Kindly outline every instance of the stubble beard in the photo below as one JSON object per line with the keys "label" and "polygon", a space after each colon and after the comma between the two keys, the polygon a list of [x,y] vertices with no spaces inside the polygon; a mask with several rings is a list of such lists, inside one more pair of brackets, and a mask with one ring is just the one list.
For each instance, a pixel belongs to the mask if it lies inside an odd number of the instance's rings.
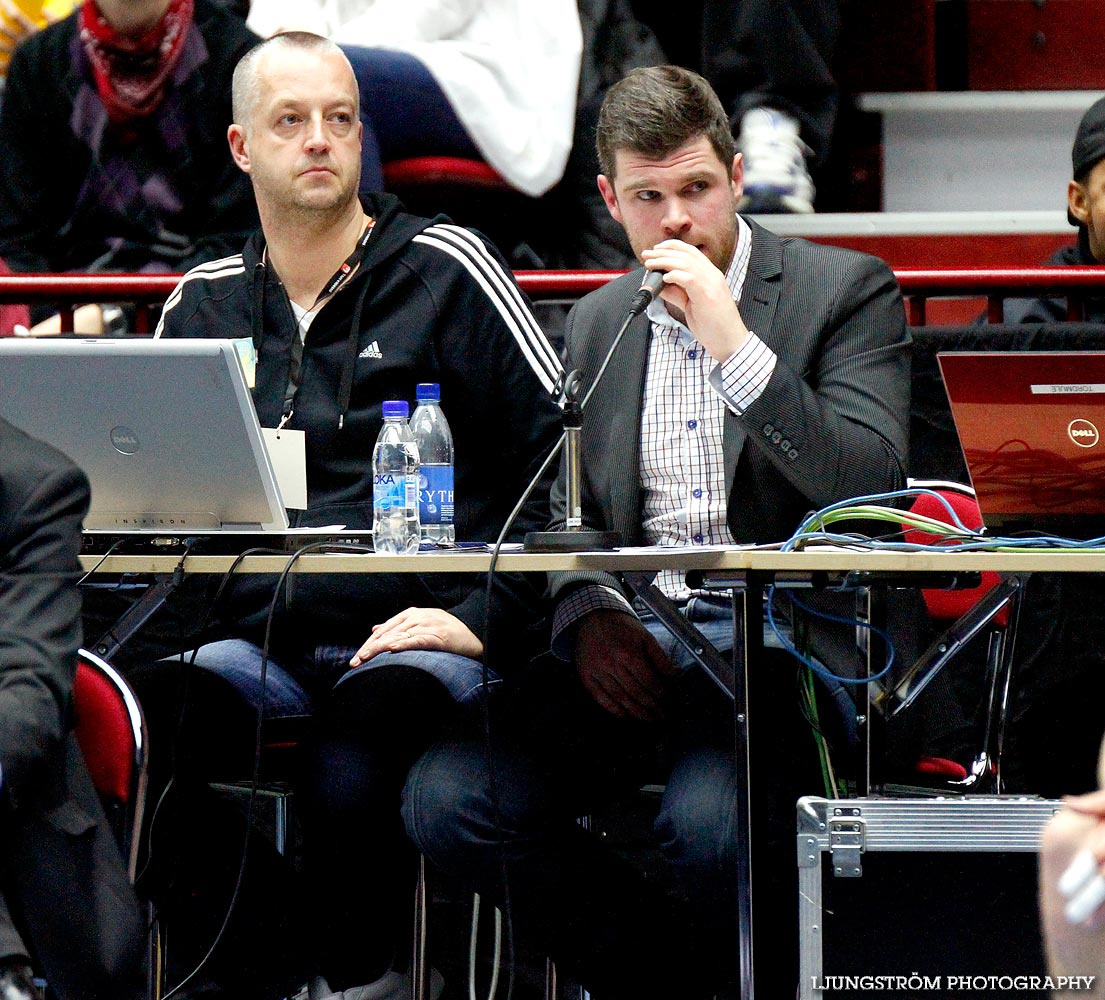
{"label": "stubble beard", "polygon": [[297,190],[294,184],[281,190],[275,190],[263,184],[259,185],[255,182],[255,193],[259,206],[263,203],[270,207],[270,215],[305,229],[323,229],[342,220],[354,204],[359,205],[357,184],[353,182],[346,183],[331,192]]}

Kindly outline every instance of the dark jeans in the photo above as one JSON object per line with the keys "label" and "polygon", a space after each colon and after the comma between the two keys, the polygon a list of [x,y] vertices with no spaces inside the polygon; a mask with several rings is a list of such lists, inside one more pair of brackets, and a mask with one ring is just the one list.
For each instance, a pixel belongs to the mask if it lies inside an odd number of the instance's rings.
{"label": "dark jeans", "polygon": [[671,18],[669,8],[655,0],[634,0],[633,6],[639,18],[651,25],[671,61],[698,70],[712,85],[736,126],[745,112],[756,106],[769,106],[789,113],[799,120],[802,138],[813,149],[819,163],[825,160],[838,110],[839,92],[831,71],[840,25],[839,0],[684,0],[678,18]]}
{"label": "dark jeans", "polygon": [[312,971],[320,971],[337,991],[375,980],[408,952],[416,854],[405,835],[399,811],[402,786],[411,764],[444,733],[456,714],[480,700],[481,664],[455,654],[419,651],[380,655],[353,671],[347,665],[355,649],[323,645],[293,656],[284,651],[268,660],[264,688],[260,684],[261,649],[244,640],[225,640],[200,647],[192,664],[164,660],[132,674],[150,724],[152,757],[150,783],[154,798],[173,781],[152,832],[153,858],[145,880],[147,893],[166,912],[168,927],[197,929],[186,943],[186,953],[201,955],[219,928],[238,874],[246,830],[235,808],[210,790],[209,780],[246,779],[252,773],[257,709],[263,697],[267,718],[306,716],[300,744],[280,778],[294,783],[304,835],[302,874],[261,836],[251,835],[246,877],[233,918],[211,965],[211,977],[230,992],[248,987],[257,1000],[284,995]]}
{"label": "dark jeans", "polygon": [[[475,889],[504,898],[501,870],[507,870],[511,910],[516,930],[561,963],[568,973],[604,999],[708,995],[724,978],[735,952],[735,873],[733,733],[732,706],[678,648],[672,661],[686,668],[678,683],[679,708],[663,728],[609,716],[592,701],[569,664],[551,664],[516,691],[505,690],[492,702],[495,725],[492,781],[485,747],[475,740],[453,740],[434,747],[412,768],[404,792],[404,816],[409,834],[429,860]],[[683,894],[666,895],[577,824],[576,818],[655,777],[657,739],[665,742],[667,786],[653,832],[681,878]],[[822,791],[816,777],[802,767],[812,763],[813,749],[794,704],[794,661],[781,657],[770,664],[780,689],[779,702],[762,716],[776,755],[778,782],[773,790],[771,848],[764,867],[796,888],[794,857],[794,802],[799,793]],[[763,901],[781,954],[796,937],[796,892],[773,888]],[[732,648],[728,607],[699,602],[689,607],[688,617],[721,648]],[[660,624],[645,622],[665,647],[673,644]]]}

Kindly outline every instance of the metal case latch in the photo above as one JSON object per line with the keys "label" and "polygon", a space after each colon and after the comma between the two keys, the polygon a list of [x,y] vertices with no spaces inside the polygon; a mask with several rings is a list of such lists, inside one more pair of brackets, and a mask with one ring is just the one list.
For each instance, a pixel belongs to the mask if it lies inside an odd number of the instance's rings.
{"label": "metal case latch", "polygon": [[836,808],[828,823],[829,841],[829,850],[832,858],[834,877],[853,878],[863,876],[861,857],[865,849],[865,823],[858,808]]}

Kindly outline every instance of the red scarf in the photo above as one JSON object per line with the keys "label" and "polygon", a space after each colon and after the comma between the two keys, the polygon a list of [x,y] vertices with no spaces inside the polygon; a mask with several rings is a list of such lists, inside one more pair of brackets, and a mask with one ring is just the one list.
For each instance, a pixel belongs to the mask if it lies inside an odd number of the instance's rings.
{"label": "red scarf", "polygon": [[137,37],[121,36],[105,21],[94,0],[85,0],[80,12],[81,40],[92,65],[96,86],[111,123],[117,124],[148,116],[160,106],[168,78],[178,61],[193,18],[194,0],[171,0],[165,14],[149,31]]}

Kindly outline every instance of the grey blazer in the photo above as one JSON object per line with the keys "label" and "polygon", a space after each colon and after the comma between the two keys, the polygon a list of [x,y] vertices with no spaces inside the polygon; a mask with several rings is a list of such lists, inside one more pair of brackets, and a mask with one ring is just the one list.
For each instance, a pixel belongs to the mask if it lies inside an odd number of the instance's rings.
{"label": "grey blazer", "polygon": [[[902,487],[908,450],[909,340],[900,291],[888,265],[871,256],[791,238],[782,239],[751,221],[752,251],[739,305],[743,321],[778,355],[778,364],[763,394],[740,416],[727,409],[723,441],[730,527],[736,542],[769,542],[787,539],[807,512],[849,497]],[[641,544],[640,417],[650,332],[646,316],[633,322],[584,414],[580,451],[582,471],[581,500],[584,527],[617,530],[627,545]],[[566,369],[580,368],[585,389],[590,386],[641,282],[639,269],[581,299],[568,316],[565,337]],[[618,585],[605,574],[552,574],[551,585],[555,598],[584,581]],[[563,467],[551,494],[554,523],[565,518]]]}

